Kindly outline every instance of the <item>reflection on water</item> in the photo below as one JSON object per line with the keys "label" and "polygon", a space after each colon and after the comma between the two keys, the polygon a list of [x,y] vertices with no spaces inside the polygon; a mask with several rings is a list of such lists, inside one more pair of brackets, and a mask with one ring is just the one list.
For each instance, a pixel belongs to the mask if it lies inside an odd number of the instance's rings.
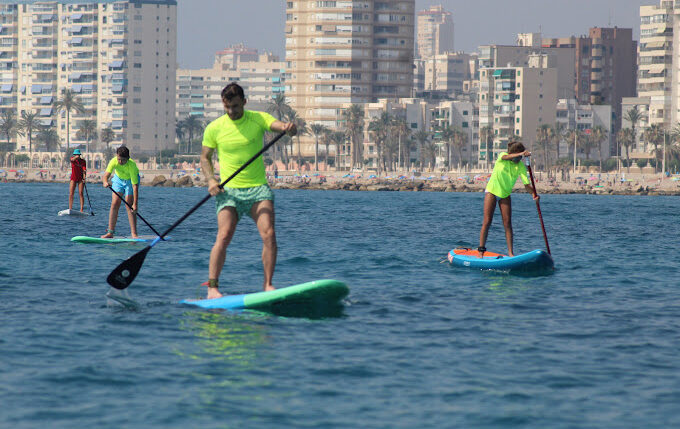
{"label": "reflection on water", "polygon": [[186,353],[178,351],[178,354],[191,359],[207,359],[228,362],[232,365],[248,368],[254,365],[257,357],[258,347],[268,342],[267,327],[257,321],[264,319],[265,315],[257,313],[240,313],[216,311],[186,311],[180,322],[180,329],[191,331],[197,338],[199,347],[194,351]]}

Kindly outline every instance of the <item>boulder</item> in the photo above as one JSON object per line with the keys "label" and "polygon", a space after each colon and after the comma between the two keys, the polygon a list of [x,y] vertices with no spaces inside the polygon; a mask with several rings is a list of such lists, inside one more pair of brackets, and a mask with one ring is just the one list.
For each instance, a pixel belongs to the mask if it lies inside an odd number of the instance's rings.
{"label": "boulder", "polygon": [[167,180],[165,176],[161,174],[154,177],[151,183],[151,186],[162,186],[166,180]]}
{"label": "boulder", "polygon": [[175,187],[175,182],[171,180],[166,180],[163,184],[162,186],[165,187]]}
{"label": "boulder", "polygon": [[193,182],[191,176],[183,176],[176,181],[175,187],[193,187]]}

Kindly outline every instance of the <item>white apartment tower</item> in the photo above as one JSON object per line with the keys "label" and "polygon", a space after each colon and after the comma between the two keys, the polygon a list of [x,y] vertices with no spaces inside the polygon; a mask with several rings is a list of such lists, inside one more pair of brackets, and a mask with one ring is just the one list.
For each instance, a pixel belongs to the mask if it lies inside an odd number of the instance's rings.
{"label": "white apartment tower", "polygon": [[[308,124],[319,123],[332,128],[341,127],[342,105],[349,103],[362,103],[375,102],[379,98],[397,98],[410,96],[413,84],[413,69],[415,0],[394,0],[388,1],[366,0],[308,1],[287,1],[286,20],[286,67],[290,75],[290,104]],[[313,139],[307,136],[303,141],[301,151],[306,157],[313,153]]]}
{"label": "white apartment tower", "polygon": [[649,98],[649,125],[657,124],[662,125],[664,129],[668,130],[676,124],[680,118],[680,84],[677,71],[680,67],[680,45],[674,36],[680,33],[680,2],[661,0],[658,6],[640,6],[640,16],[641,20],[640,31],[639,58],[638,97]]}
{"label": "white apartment tower", "polygon": [[454,51],[454,24],[451,17],[451,13],[444,10],[442,6],[432,6],[427,10],[420,11],[417,15],[417,43],[416,56],[422,59],[431,57],[436,55]]}
{"label": "white apartment tower", "polygon": [[[64,145],[66,141],[66,115],[56,113],[53,104],[67,88],[79,97],[86,110],[82,113],[71,112],[70,127],[70,144],[75,145],[88,143],[77,138],[78,126],[85,120],[96,120],[98,132],[107,127],[113,128],[116,137],[111,146],[126,145],[134,152],[155,152],[174,143],[176,54],[176,0],[41,0],[0,0],[0,110],[15,109],[18,118],[24,112],[38,112],[43,125],[56,127]],[[19,137],[18,147],[27,146],[27,137]]]}

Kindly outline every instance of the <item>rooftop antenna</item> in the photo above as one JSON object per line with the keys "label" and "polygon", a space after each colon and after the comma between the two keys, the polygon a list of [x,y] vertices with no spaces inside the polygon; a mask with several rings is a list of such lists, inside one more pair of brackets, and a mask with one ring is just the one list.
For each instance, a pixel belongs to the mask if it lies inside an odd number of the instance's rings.
{"label": "rooftop antenna", "polygon": [[612,10],[610,6],[609,10],[608,21],[608,27],[611,28],[612,16]]}

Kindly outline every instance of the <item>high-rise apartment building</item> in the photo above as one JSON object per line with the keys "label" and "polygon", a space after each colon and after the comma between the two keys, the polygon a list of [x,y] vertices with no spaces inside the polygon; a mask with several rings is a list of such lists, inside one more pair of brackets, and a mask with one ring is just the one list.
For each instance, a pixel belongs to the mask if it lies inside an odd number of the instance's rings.
{"label": "high-rise apartment building", "polygon": [[575,69],[575,95],[580,104],[604,104],[612,106],[613,112],[612,131],[619,130],[621,123],[621,101],[623,97],[632,97],[636,94],[637,54],[637,42],[632,40],[632,28],[603,28],[595,27],[590,29],[587,37],[574,37],[543,40],[543,47],[550,48],[574,48],[576,54]]}
{"label": "high-rise apartment building", "polygon": [[658,5],[640,6],[640,37],[639,62],[638,97],[649,97],[648,116],[649,125],[659,124],[666,130],[671,129],[679,121],[680,97],[680,83],[677,78],[680,67],[680,45],[674,40],[674,36],[680,33],[680,4],[671,1],[661,0]]}
{"label": "high-rise apartment building", "polygon": [[[365,1],[338,0],[334,1],[288,1],[286,12],[286,67],[290,75],[290,104],[308,124],[317,123],[333,128],[339,128],[343,104],[375,102],[379,98],[410,97],[413,83],[413,63],[415,0]],[[301,139],[301,151],[304,156],[311,156],[313,152],[313,138],[308,136]]]}
{"label": "high-rise apartment building", "polygon": [[[73,144],[87,144],[76,135],[82,120],[95,120],[99,131],[110,126],[116,134],[112,146],[126,144],[134,153],[155,151],[171,145],[174,140],[176,44],[176,0],[20,0],[0,0],[0,110],[13,109],[19,117],[22,112],[37,112],[44,126],[56,126],[62,141],[66,141],[66,115],[55,111],[53,104],[67,88],[78,96],[85,109],[83,113],[71,112],[69,141]],[[27,145],[27,137],[19,137],[19,147]]]}
{"label": "high-rise apartment building", "polygon": [[454,51],[454,24],[450,12],[445,11],[441,5],[432,6],[427,10],[419,11],[417,15],[417,35],[416,56],[419,58],[427,58],[436,55]]}
{"label": "high-rise apartment building", "polygon": [[469,54],[461,53],[448,52],[441,54],[436,54],[424,60],[424,91],[434,91],[453,96],[463,93],[463,82],[471,79],[469,62],[471,57]]}
{"label": "high-rise apartment building", "polygon": [[574,98],[575,79],[574,66],[576,59],[575,47],[544,47],[540,45],[540,35],[536,33],[518,34],[518,45],[483,45],[479,47],[479,58],[478,62],[480,68],[523,67],[528,67],[530,55],[546,55],[554,57],[554,67],[557,72],[557,90],[560,98]]}
{"label": "high-rise apartment building", "polygon": [[[480,70],[479,107],[479,118],[480,136],[479,163],[492,165],[500,153],[507,150],[507,144],[518,137],[530,151],[534,146],[537,128],[544,124],[553,126],[556,115],[557,93],[557,73],[554,56],[537,55],[531,57],[526,67],[504,67],[484,68]],[[492,147],[487,148],[482,135],[485,128],[491,131],[493,143]]]}
{"label": "high-rise apartment building", "polygon": [[231,56],[224,53],[234,49],[230,48],[217,53],[215,62],[212,68],[198,69],[177,69],[177,96],[176,115],[178,120],[182,120],[189,116],[195,116],[204,120],[214,120],[225,113],[221,97],[221,92],[224,87],[233,82],[237,83],[243,87],[247,101],[246,109],[266,111],[268,103],[277,95],[285,93],[285,63],[280,61],[278,57],[269,53],[257,55],[257,50],[249,49],[256,55],[249,54],[236,60]]}

